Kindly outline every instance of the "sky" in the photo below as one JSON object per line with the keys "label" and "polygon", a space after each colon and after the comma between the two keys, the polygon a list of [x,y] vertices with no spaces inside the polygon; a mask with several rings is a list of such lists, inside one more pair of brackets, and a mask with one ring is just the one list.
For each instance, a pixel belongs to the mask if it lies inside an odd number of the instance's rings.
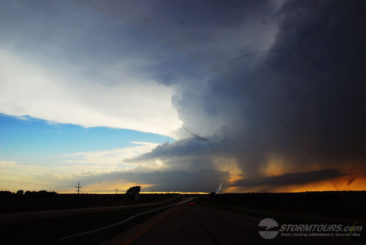
{"label": "sky", "polygon": [[83,187],[82,191],[90,193],[111,193],[117,188],[122,191],[133,185],[141,185],[143,191],[212,192],[221,184],[223,192],[284,192],[338,190],[366,190],[366,98],[365,94],[366,41],[366,4],[363,0],[350,1],[326,0],[194,1],[142,0],[138,1],[96,0],[14,1],[4,0],[0,5],[0,190],[53,190],[59,192],[73,192],[78,180]]}

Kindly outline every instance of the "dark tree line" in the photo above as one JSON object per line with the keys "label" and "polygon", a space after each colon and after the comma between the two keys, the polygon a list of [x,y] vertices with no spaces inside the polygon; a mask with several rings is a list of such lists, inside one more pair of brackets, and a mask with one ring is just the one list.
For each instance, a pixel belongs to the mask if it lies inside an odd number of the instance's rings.
{"label": "dark tree line", "polygon": [[54,191],[50,192],[45,190],[37,191],[29,191],[19,190],[16,192],[4,191],[0,191],[0,198],[10,198],[15,197],[34,198],[53,198],[58,196],[59,195],[55,192]]}

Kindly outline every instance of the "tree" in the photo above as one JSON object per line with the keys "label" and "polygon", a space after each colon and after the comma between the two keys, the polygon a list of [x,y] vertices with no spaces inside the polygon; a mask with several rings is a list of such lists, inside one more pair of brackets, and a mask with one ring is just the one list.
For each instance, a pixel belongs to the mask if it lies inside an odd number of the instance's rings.
{"label": "tree", "polygon": [[17,196],[23,196],[24,194],[24,190],[18,190],[16,193]]}

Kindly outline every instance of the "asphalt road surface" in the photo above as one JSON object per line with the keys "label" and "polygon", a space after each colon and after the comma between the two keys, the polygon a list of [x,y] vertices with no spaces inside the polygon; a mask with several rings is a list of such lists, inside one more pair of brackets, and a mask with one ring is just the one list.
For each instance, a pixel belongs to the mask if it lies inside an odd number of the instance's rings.
{"label": "asphalt road surface", "polygon": [[248,217],[220,209],[213,208],[197,204],[193,205],[183,204],[171,208],[157,215],[144,223],[131,228],[130,229],[110,238],[102,243],[104,245],[125,245],[129,244],[134,245],[150,244],[169,245],[206,244],[211,245],[240,244],[318,244],[365,244],[365,241],[358,238],[334,238],[326,237],[316,238],[312,237],[304,238],[276,237],[269,240],[263,239],[258,232],[258,224],[261,219],[266,217]]}

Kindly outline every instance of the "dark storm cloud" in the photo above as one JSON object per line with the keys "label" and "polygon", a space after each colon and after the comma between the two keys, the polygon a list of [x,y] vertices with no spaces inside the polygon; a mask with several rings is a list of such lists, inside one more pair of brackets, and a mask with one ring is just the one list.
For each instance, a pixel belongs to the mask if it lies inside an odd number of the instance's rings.
{"label": "dark storm cloud", "polygon": [[[162,61],[153,68],[159,71],[154,74],[162,82],[166,84],[189,83],[194,79],[203,79],[207,72],[205,69],[209,69],[219,64],[223,61],[239,54],[246,53],[248,48],[257,50],[261,44],[266,43],[267,35],[274,30],[275,21],[274,12],[282,1],[267,1],[263,0],[257,1],[170,1],[166,0],[152,1],[145,0],[139,1],[125,1],[109,0],[105,1],[81,0],[77,2],[98,11],[105,13],[107,16],[150,36],[150,40],[158,40],[162,42],[163,49],[176,50],[168,55],[162,50],[155,53],[153,57]],[[181,55],[186,56],[186,60],[182,59]],[[255,36],[250,34],[255,32]]]}
{"label": "dark storm cloud", "polygon": [[129,160],[130,162],[134,162],[152,158],[161,157],[169,158],[170,157],[181,157],[197,155],[212,154],[212,151],[207,147],[207,143],[199,139],[193,138],[188,139],[180,140],[175,143],[171,144],[172,143],[167,142],[158,146],[152,151],[148,153],[142,155],[136,158]]}
{"label": "dark storm cloud", "polygon": [[[348,174],[349,163],[354,167],[352,171],[365,172],[366,104],[365,66],[366,54],[366,1],[316,0],[281,1],[108,1],[79,0],[76,8],[86,7],[80,16],[81,26],[69,34],[81,36],[80,27],[96,31],[94,40],[76,39],[81,41],[70,50],[82,50],[86,53],[95,53],[95,60],[108,60],[111,64],[121,56],[154,61],[140,69],[147,77],[172,87],[175,92],[172,101],[186,130],[182,128],[178,133],[183,139],[161,145],[151,152],[130,160],[130,162],[153,162],[160,159],[167,171],[133,175],[132,171],[125,175],[115,175],[139,182],[154,184],[156,189],[167,186],[181,190],[205,189],[215,189],[217,184],[222,181],[228,183],[229,175],[223,170],[228,159],[235,162],[243,173],[244,180],[236,182],[237,186],[260,186],[264,183],[306,183],[318,180],[332,179]],[[265,171],[271,161],[279,161],[284,165],[283,174],[277,177],[266,177]],[[111,174],[89,177],[93,181],[115,177]],[[72,18],[62,15],[64,20],[72,27]],[[95,11],[103,21],[92,21]],[[65,34],[55,32],[54,39]],[[305,181],[294,182],[295,176]],[[31,39],[37,43],[41,38]],[[34,27],[29,33],[34,35]],[[71,11],[74,16],[78,11]]]}
{"label": "dark storm cloud", "polygon": [[[365,84],[366,62],[366,2],[361,0],[348,1],[340,0],[307,0],[285,1],[276,0],[188,1],[160,0],[156,1],[81,0],[60,2],[28,1],[2,1],[0,5],[3,26],[0,40],[22,53],[47,54],[44,64],[48,64],[47,60],[70,60],[80,65],[91,60],[93,65],[82,70],[97,83],[105,85],[112,82],[105,76],[97,76],[96,70],[115,65],[123,60],[132,62],[131,67],[123,61],[120,69],[133,70],[142,75],[142,80],[152,80],[171,87],[174,91],[172,102],[184,127],[177,132],[182,138],[172,143],[161,144],[151,152],[128,161],[132,163],[156,163],[158,159],[163,163],[164,171],[140,170],[97,175],[84,178],[87,184],[121,178],[132,181],[155,185],[154,189],[197,190],[216,189],[217,184],[222,181],[228,184],[230,178],[226,164],[234,162],[242,172],[243,180],[236,182],[235,186],[250,186],[298,184],[335,178],[357,172],[361,178],[366,172],[366,107]],[[277,171],[280,175],[276,177],[266,177],[271,170],[268,166],[277,165],[284,168]],[[107,97],[109,109],[130,106],[116,103],[113,98]],[[113,83],[124,83],[126,78],[122,72]],[[354,178],[350,175],[350,186]]]}
{"label": "dark storm cloud", "polygon": [[343,161],[352,159],[365,160],[364,144],[366,115],[365,107],[366,101],[362,91],[366,88],[364,81],[366,49],[365,43],[366,33],[364,29],[366,19],[362,13],[366,6],[363,1],[355,1],[348,3],[340,1],[289,1],[280,12],[283,16],[276,42],[272,49],[276,51],[267,56],[265,64],[259,67],[249,77],[253,82],[249,85],[251,92],[256,95],[256,100],[260,101],[265,109],[284,124],[287,128],[315,158],[323,161],[332,160]]}
{"label": "dark storm cloud", "polygon": [[250,187],[263,186],[276,187],[280,186],[299,185],[311,183],[319,181],[327,180],[332,179],[343,176],[345,175],[335,169],[323,169],[325,170],[312,171],[300,173],[289,173],[277,176],[263,177],[252,179],[248,179],[236,181],[231,185],[236,186]]}
{"label": "dark storm cloud", "polygon": [[[307,181],[325,179],[331,179],[341,175],[338,169],[348,169],[348,163],[356,164],[359,171],[363,171],[366,158],[365,144],[366,130],[365,66],[366,50],[366,18],[364,14],[366,3],[362,1],[287,1],[278,9],[273,6],[264,11],[260,8],[249,8],[253,11],[245,12],[245,2],[241,8],[236,6],[235,11],[243,10],[245,18],[230,18],[229,12],[218,12],[213,21],[202,10],[202,19],[194,19],[195,27],[188,27],[198,32],[202,29],[204,34],[211,22],[214,30],[209,36],[203,35],[202,40],[183,35],[178,42],[184,42],[188,54],[204,63],[213,73],[206,79],[193,79],[189,82],[173,83],[177,92],[173,101],[181,119],[189,130],[210,140],[220,156],[230,156],[235,157],[246,178],[257,179],[250,185],[273,182],[285,184],[286,180],[291,184],[293,176],[303,177]],[[186,154],[186,158],[191,155],[193,162],[198,151],[209,152],[209,146],[204,144],[193,147],[198,139],[180,141],[159,147],[140,159],[157,158],[166,158]],[[268,160],[272,155],[279,156],[291,168],[296,169],[300,172],[267,179],[260,170],[268,164]],[[272,22],[278,23],[270,28],[275,34],[267,37],[271,42],[262,42],[266,37],[263,33],[269,16]],[[312,166],[324,169],[336,169],[323,172],[310,171]],[[164,32],[167,37],[187,30],[178,28],[171,34]],[[229,33],[231,37],[224,41],[222,36]],[[252,26],[240,25],[241,21],[252,24]],[[230,40],[234,38],[240,41],[233,44]],[[202,45],[210,49],[209,55],[206,48],[201,49]],[[304,176],[301,171],[309,171]]]}

